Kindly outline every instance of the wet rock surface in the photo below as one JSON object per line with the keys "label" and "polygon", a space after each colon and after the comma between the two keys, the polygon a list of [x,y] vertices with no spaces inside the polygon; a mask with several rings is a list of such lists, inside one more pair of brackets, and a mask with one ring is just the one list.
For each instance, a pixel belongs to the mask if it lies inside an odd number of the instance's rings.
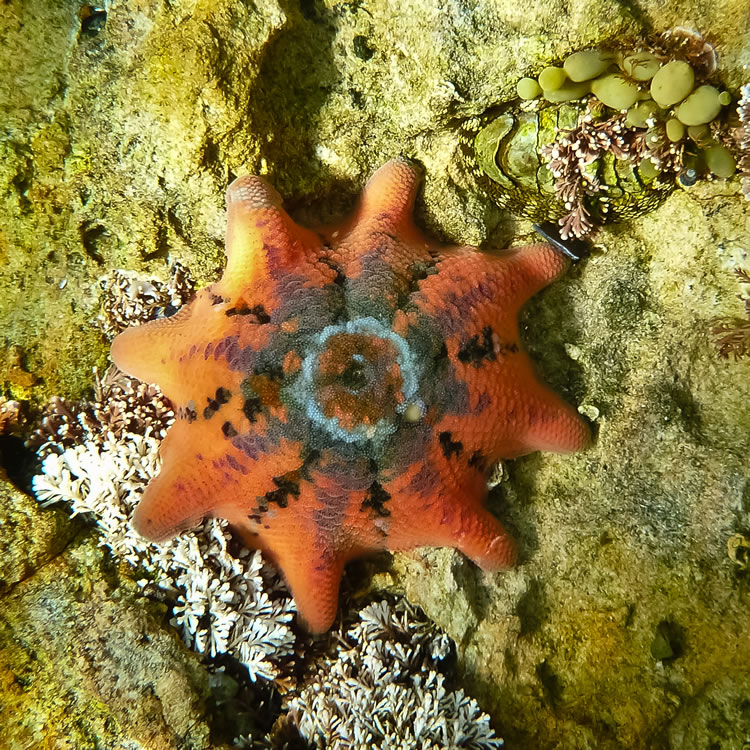
{"label": "wet rock surface", "polygon": [[[732,92],[747,80],[747,1],[699,4],[646,2],[634,13],[608,0],[539,3],[530,8],[515,3],[362,5],[260,2],[112,3],[97,23],[80,17],[81,4],[10,1],[0,18],[0,114],[5,124],[0,143],[0,323],[3,333],[0,379],[6,396],[38,403],[53,394],[76,397],[91,385],[91,365],[105,363],[108,346],[96,325],[101,274],[119,267],[166,275],[166,259],[180,259],[201,282],[214,279],[223,262],[223,190],[233,174],[266,172],[297,218],[314,222],[342,215],[370,172],[396,153],[419,159],[427,168],[418,221],[438,237],[496,248],[531,236],[530,226],[502,213],[472,182],[458,154],[458,123],[511,96],[517,80],[577,50],[672,27],[688,17],[718,44],[721,83]],[[401,588],[455,639],[466,688],[479,699],[509,748],[738,747],[750,732],[747,708],[750,654],[750,577],[726,552],[730,537],[750,532],[750,360],[720,360],[710,332],[715,318],[743,314],[734,267],[748,267],[750,208],[734,178],[675,192],[657,211],[628,224],[609,227],[597,235],[590,255],[527,306],[521,323],[542,376],[594,421],[597,439],[590,451],[574,456],[533,455],[510,463],[489,504],[519,539],[522,564],[508,574],[486,576],[448,549],[395,556],[393,574],[375,580]],[[33,747],[43,733],[76,748],[134,742],[150,747],[211,747],[205,703],[207,678],[158,610],[140,599],[91,539],[81,540],[57,510],[18,509],[18,494],[2,506],[1,723],[17,747]]]}

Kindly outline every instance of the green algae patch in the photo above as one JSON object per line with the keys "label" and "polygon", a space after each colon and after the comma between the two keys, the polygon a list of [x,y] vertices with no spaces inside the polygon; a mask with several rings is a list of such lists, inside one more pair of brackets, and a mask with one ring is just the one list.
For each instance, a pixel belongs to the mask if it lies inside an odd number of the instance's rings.
{"label": "green algae patch", "polygon": [[674,60],[667,63],[655,73],[651,81],[650,92],[653,99],[661,108],[668,108],[682,101],[693,90],[695,75],[691,66],[683,60]]}

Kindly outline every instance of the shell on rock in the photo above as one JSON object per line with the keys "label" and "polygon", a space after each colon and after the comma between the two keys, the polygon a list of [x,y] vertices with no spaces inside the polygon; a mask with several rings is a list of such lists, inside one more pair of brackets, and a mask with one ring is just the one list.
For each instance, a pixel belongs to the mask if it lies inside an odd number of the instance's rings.
{"label": "shell on rock", "polygon": [[[556,194],[555,179],[542,150],[554,143],[561,133],[575,130],[587,112],[587,103],[584,99],[561,103],[527,102],[516,99],[493,108],[464,126],[462,144],[470,171],[500,207],[537,222],[557,221],[567,214],[571,208]],[[586,196],[586,207],[596,224],[634,218],[655,209],[676,186],[674,180],[635,165],[631,159],[620,159],[608,150],[586,165],[586,176],[602,185],[600,191]]]}

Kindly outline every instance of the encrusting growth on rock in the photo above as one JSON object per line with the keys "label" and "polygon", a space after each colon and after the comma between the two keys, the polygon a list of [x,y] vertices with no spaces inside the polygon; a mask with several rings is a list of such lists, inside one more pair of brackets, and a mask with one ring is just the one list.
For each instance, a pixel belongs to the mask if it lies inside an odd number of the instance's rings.
{"label": "encrusting growth on rock", "polygon": [[225,518],[247,543],[263,550],[283,571],[304,621],[313,632],[327,630],[335,617],[340,579],[346,562],[373,549],[403,550],[422,545],[455,546],[487,571],[506,568],[515,562],[515,542],[483,505],[488,471],[496,460],[539,450],[577,451],[588,443],[589,431],[575,410],[538,381],[519,341],[517,313],[527,299],[562,273],[568,261],[548,244],[536,244],[491,257],[472,247],[447,247],[426,237],[413,223],[412,210],[420,173],[409,161],[397,158],[372,176],[352,216],[337,226],[314,231],[297,226],[282,209],[279,194],[259,177],[241,177],[228,188],[227,265],[221,280],[205,288],[175,315],[124,331],[113,341],[112,358],[122,370],[144,381],[157,383],[175,407],[176,420],[162,444],[163,469],[147,488],[134,516],[135,529],[152,540],[164,540],[210,516]]}

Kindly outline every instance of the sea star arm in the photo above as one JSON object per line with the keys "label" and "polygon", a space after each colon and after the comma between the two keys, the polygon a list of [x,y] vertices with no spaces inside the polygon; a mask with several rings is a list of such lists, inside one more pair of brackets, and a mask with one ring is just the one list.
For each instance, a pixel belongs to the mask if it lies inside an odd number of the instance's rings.
{"label": "sea star arm", "polygon": [[425,236],[415,225],[413,219],[413,209],[421,177],[421,170],[410,160],[401,157],[389,161],[370,177],[351,216],[344,222],[328,231],[341,246],[339,252],[345,256],[355,256],[369,250],[368,236],[379,233],[391,236],[401,248],[414,243],[415,239],[418,246],[426,246],[430,243]]}
{"label": "sea star arm", "polygon": [[282,208],[279,194],[260,177],[250,176],[236,179],[227,191],[227,264],[224,274],[218,282],[202,290],[176,315],[123,331],[113,342],[112,358],[122,370],[146,382],[157,382],[167,396],[179,405],[205,396],[192,388],[192,372],[197,364],[202,385],[213,385],[205,397],[210,397],[226,376],[227,367],[236,372],[236,365],[216,353],[237,351],[238,347],[256,351],[263,348],[272,329],[271,317],[285,296],[303,273],[305,286],[322,288],[335,277],[335,271],[318,260],[322,255],[321,241],[317,234],[295,224]]}
{"label": "sea star arm", "polygon": [[[280,569],[293,595],[300,617],[311,632],[322,632],[332,625],[338,606],[338,592],[345,564],[362,550],[335,520],[339,512],[346,512],[352,498],[346,488],[338,487],[336,492],[339,502],[333,501],[330,507],[321,501],[319,483],[304,480],[298,483],[292,496],[286,498],[281,507],[276,504],[268,506],[256,523],[251,518],[235,520],[233,526],[248,546],[261,549]],[[333,487],[330,481],[325,482],[332,491]]]}
{"label": "sea star arm", "polygon": [[236,369],[229,370],[227,357],[261,349],[266,342],[269,330],[253,323],[248,315],[243,321],[226,317],[226,309],[229,305],[217,304],[213,289],[209,287],[198,292],[188,304],[171,317],[158,319],[123,331],[112,342],[111,356],[115,364],[126,373],[146,382],[158,384],[167,397],[177,406],[184,406],[193,400],[195,409],[203,409],[207,399],[212,398],[218,388],[238,388],[241,378]]}
{"label": "sea star arm", "polygon": [[547,244],[534,244],[496,254],[484,253],[472,248],[457,248],[446,253],[437,266],[437,272],[420,282],[418,291],[411,298],[419,308],[437,319],[446,338],[454,340],[457,352],[461,344],[469,341],[476,332],[472,329],[490,325],[500,333],[512,338],[517,336],[517,318],[519,310],[528,299],[554,280],[567,268],[569,261],[559,252]]}
{"label": "sea star arm", "polygon": [[[225,518],[232,523],[245,523],[249,516],[256,514],[264,499],[278,489],[276,477],[299,466],[300,444],[287,440],[276,446],[263,443],[262,426],[251,434],[243,423],[241,414],[233,414],[232,404],[228,404],[224,414],[245,431],[243,435],[233,437],[226,429],[227,421],[209,420],[198,430],[185,419],[180,419],[171,427],[160,448],[163,467],[159,475],[150,482],[136,510],[133,521],[134,528],[146,538],[157,541],[169,538],[209,516]],[[253,455],[242,449],[256,434],[259,451]]]}
{"label": "sea star arm", "polygon": [[[451,441],[461,446],[467,461],[476,453],[490,462],[503,458],[513,458],[540,450],[566,453],[586,448],[590,441],[590,430],[577,411],[552,391],[536,381],[536,376],[529,362],[517,362],[512,369],[501,365],[489,365],[486,369],[486,385],[470,384],[470,401],[478,406],[469,413],[460,416],[448,414],[439,422],[439,433],[449,435]],[[468,382],[471,374],[465,374]]]}
{"label": "sea star arm", "polygon": [[462,455],[456,455],[452,448],[443,445],[431,451],[424,462],[385,485],[385,490],[395,498],[409,498],[403,501],[396,500],[391,504],[387,545],[389,549],[409,549],[415,546],[430,545],[448,546],[456,548],[485,570],[498,570],[511,567],[516,561],[516,546],[512,537],[495,517],[482,507],[486,492],[486,481],[483,467],[467,465]]}
{"label": "sea star arm", "polygon": [[493,571],[508,569],[515,564],[517,557],[516,545],[513,538],[496,518],[482,507],[470,508],[465,505],[467,496],[460,492],[448,495],[436,497],[429,510],[435,515],[420,519],[418,526],[413,527],[413,532],[389,543],[389,548],[396,550],[403,549],[410,549],[416,546],[445,546],[457,549],[484,570]]}
{"label": "sea star arm", "polygon": [[222,278],[214,286],[215,293],[226,297],[235,303],[241,300],[249,308],[261,306],[271,315],[281,302],[278,281],[292,271],[305,274],[309,285],[321,286],[335,278],[335,271],[317,260],[323,255],[322,242],[317,234],[296,224],[283,209],[281,197],[262,177],[245,176],[237,179],[229,186],[226,196],[228,218],[227,222],[226,243],[227,265]]}
{"label": "sea star arm", "polygon": [[[588,428],[578,414],[551,390],[539,382],[520,342],[517,319],[518,311],[525,301],[564,270],[568,261],[548,244],[537,244],[498,257],[471,251],[448,256],[441,264],[441,274],[424,280],[413,298],[418,308],[429,313],[438,321],[458,383],[466,385],[468,393],[468,408],[452,411],[449,403],[437,431],[449,435],[452,443],[461,444],[469,457],[478,451],[487,459],[510,458],[537,450],[572,451],[585,447],[589,440]],[[451,279],[451,285],[445,285],[444,278]]]}
{"label": "sea star arm", "polygon": [[368,182],[352,217],[348,221],[328,231],[329,240],[335,248],[332,255],[340,269],[349,311],[353,317],[371,317],[383,321],[390,320],[394,310],[402,305],[413,288],[414,278],[428,266],[434,266],[434,250],[438,245],[427,238],[414,223],[412,213],[420,179],[420,171],[415,164],[404,159],[394,159],[377,171]]}
{"label": "sea star arm", "polygon": [[312,633],[320,633],[330,628],[336,616],[340,584],[346,562],[348,558],[338,554],[316,533],[308,531],[294,538],[294,543],[270,551],[270,557],[281,570],[293,596],[302,622]]}
{"label": "sea star arm", "polygon": [[321,551],[303,543],[299,547],[299,553],[305,557],[293,560],[279,558],[277,563],[283,571],[297,607],[300,619],[311,633],[322,633],[329,629],[333,623],[338,609],[338,600],[340,584],[344,568],[345,560],[326,557]]}

